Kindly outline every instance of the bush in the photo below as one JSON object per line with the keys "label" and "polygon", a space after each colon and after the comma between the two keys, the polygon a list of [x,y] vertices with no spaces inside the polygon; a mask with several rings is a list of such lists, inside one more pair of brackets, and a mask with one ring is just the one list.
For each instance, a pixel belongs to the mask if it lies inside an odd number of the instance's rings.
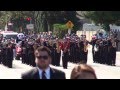
{"label": "bush", "polygon": [[59,37],[59,38],[63,38],[64,36],[68,31],[67,26],[64,24],[54,24],[53,27],[54,27],[53,34]]}

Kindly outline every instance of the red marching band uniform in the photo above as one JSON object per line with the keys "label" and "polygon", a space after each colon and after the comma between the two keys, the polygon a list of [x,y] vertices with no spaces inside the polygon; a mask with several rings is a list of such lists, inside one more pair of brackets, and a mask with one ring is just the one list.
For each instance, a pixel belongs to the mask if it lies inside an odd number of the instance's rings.
{"label": "red marching band uniform", "polygon": [[62,43],[61,48],[63,52],[62,60],[63,64],[63,68],[66,69],[67,69],[69,58],[69,54],[70,44],[70,40],[66,39],[68,40],[66,40],[63,42]]}

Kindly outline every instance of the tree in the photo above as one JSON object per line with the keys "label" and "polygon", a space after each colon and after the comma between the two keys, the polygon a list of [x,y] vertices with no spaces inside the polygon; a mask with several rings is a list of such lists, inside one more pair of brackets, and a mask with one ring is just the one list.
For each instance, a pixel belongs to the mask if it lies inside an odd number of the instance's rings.
{"label": "tree", "polygon": [[5,25],[7,24],[11,17],[11,12],[9,11],[0,11],[0,28],[3,29],[4,29]]}
{"label": "tree", "polygon": [[22,29],[25,29],[26,28],[26,24],[29,24],[29,21],[26,21],[26,18],[30,17],[31,19],[31,21],[34,25],[34,30],[35,32],[46,31],[52,31],[53,29],[53,25],[57,23],[67,23],[69,20],[73,22],[74,24],[74,28],[75,30],[79,29],[76,27],[79,26],[78,23],[79,18],[78,20],[76,16],[76,11],[0,11],[0,21],[1,21],[0,23],[2,27],[4,27],[6,23],[6,22],[11,21],[13,24],[14,22],[14,30],[19,30],[22,26]]}
{"label": "tree", "polygon": [[73,29],[75,30],[76,33],[76,29],[77,31],[80,27],[80,25],[78,21],[80,20],[78,19],[80,18],[76,17],[77,13],[76,11],[64,11],[66,12],[65,19],[66,17],[66,21],[64,22],[72,21],[72,22],[74,25]]}
{"label": "tree", "polygon": [[113,24],[119,25],[120,23],[120,11],[86,11],[85,15],[84,13],[84,17],[85,17],[92,20],[97,24],[101,24],[99,25],[103,26],[103,28],[107,31],[111,30],[110,29],[110,26],[108,25]]}
{"label": "tree", "polygon": [[72,21],[74,24],[74,29],[77,30],[78,30],[78,25],[79,27],[78,22],[79,20],[76,16],[77,12],[76,14],[76,11],[43,11],[41,15],[41,19],[42,17],[41,21],[42,19],[44,23],[43,23],[46,30],[44,31],[48,31],[48,30],[52,31],[53,29],[53,24],[60,23],[67,23],[68,21]]}
{"label": "tree", "polygon": [[13,24],[14,30],[16,29],[14,28],[19,29],[22,25],[24,28],[25,24],[25,18],[28,17],[29,14],[25,14],[28,12],[26,11],[0,11],[0,25],[1,27],[0,28],[4,29],[5,25],[9,24],[8,23],[8,22],[12,22]]}
{"label": "tree", "polygon": [[65,24],[54,24],[53,27],[54,27],[53,34],[59,37],[59,38],[63,38],[66,33],[68,32],[67,27]]}

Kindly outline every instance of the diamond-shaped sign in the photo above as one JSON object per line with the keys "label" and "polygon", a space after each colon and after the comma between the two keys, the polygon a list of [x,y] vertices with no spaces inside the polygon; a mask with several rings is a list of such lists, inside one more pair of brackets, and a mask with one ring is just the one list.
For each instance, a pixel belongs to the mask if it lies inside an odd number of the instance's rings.
{"label": "diamond-shaped sign", "polygon": [[74,24],[70,21],[69,20],[66,24],[67,28],[69,29],[73,28]]}

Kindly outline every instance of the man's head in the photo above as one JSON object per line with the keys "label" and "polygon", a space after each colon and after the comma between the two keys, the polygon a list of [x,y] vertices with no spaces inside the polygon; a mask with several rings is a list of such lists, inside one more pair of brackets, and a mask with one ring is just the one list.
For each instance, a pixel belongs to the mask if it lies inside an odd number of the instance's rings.
{"label": "man's head", "polygon": [[35,55],[36,61],[35,59],[36,64],[40,69],[44,69],[48,68],[50,63],[51,63],[51,51],[49,50],[50,49],[44,46],[42,46],[38,48],[35,50]]}

